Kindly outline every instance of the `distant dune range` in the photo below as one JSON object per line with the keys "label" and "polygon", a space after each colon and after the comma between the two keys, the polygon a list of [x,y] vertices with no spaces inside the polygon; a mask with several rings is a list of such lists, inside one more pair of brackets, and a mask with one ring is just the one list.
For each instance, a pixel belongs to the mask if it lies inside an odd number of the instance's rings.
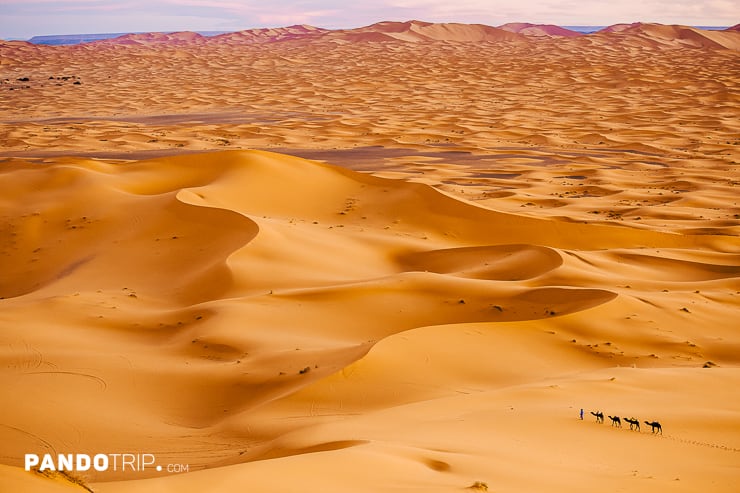
{"label": "distant dune range", "polygon": [[[203,37],[194,33],[134,35],[70,47],[0,41],[0,399],[0,491],[83,491],[64,477],[47,478],[22,471],[23,453],[154,453],[161,464],[189,464],[190,474],[96,472],[77,475],[96,492],[241,491],[277,492],[488,491],[735,491],[740,442],[740,336],[740,209],[738,202],[740,33],[650,24],[619,25],[586,36],[543,25],[482,26],[411,21],[340,31],[297,26]],[[588,412],[662,421],[663,436],[596,424]]]}

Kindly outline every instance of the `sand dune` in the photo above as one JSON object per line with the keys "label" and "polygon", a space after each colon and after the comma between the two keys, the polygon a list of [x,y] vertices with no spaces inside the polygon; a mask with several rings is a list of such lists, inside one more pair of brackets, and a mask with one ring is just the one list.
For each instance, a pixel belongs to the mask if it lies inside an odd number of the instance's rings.
{"label": "sand dune", "polygon": [[196,44],[204,42],[205,38],[200,34],[192,32],[177,32],[175,33],[153,33],[129,34],[106,40],[96,41],[96,43],[104,44],[113,44],[132,45],[139,44],[166,43],[172,45]]}
{"label": "sand dune", "polygon": [[253,29],[232,33],[221,34],[208,39],[207,41],[211,43],[224,43],[231,44],[254,43],[262,43],[279,41],[292,40],[319,35],[328,32],[328,30],[307,25],[296,25],[291,27]]}
{"label": "sand dune", "polygon": [[519,37],[500,29],[480,24],[438,23],[432,23],[416,21],[410,21],[405,23],[387,22],[371,25],[366,28],[354,31],[361,32],[376,32],[383,33],[394,39],[417,42],[422,41],[482,42],[487,41],[518,40]]}
{"label": "sand dune", "polygon": [[[625,25],[587,36],[528,36],[490,27],[414,22],[383,22],[357,30],[327,31],[306,26],[246,31],[206,39],[190,33],[140,35],[65,48],[0,41],[1,138],[0,165],[0,491],[84,491],[71,477],[23,472],[24,453],[152,453],[160,465],[187,465],[189,471],[89,471],[72,475],[96,492],[241,491],[445,491],[569,491],[735,491],[740,440],[740,404],[731,390],[739,385],[740,339],[736,329],[740,304],[740,208],[737,203],[737,34],[649,24]],[[663,423],[663,435],[595,423],[591,411]]]}
{"label": "sand dune", "polygon": [[635,23],[628,25],[623,25],[602,30],[602,32],[608,32],[625,34],[631,37],[642,37],[662,43],[675,44],[699,48],[724,48],[734,50],[740,50],[740,42],[731,31],[710,31],[684,26],[652,24]]}
{"label": "sand dune", "polygon": [[[638,230],[511,217],[448,197],[426,186],[374,177],[282,155],[258,152],[230,152],[120,164],[70,159],[38,165],[13,160],[3,174],[7,240],[3,248],[3,268],[12,282],[2,285],[4,320],[24,320],[22,325],[6,326],[7,347],[3,389],[34,396],[4,410],[9,423],[3,454],[12,457],[18,447],[40,453],[71,446],[83,452],[99,449],[154,450],[165,460],[179,460],[196,469],[224,464],[303,456],[335,460],[321,451],[378,448],[379,438],[363,433],[309,432],[331,415],[369,416],[356,430],[372,430],[375,412],[394,413],[403,421],[407,405],[438,399],[453,399],[439,409],[455,410],[458,389],[467,389],[462,395],[497,392],[499,387],[539,385],[557,375],[574,386],[589,375],[620,363],[652,367],[654,358],[674,360],[669,366],[700,367],[708,358],[723,367],[737,364],[736,354],[709,349],[710,341],[667,345],[647,326],[629,338],[614,332],[599,350],[599,330],[579,328],[598,318],[601,325],[625,324],[623,315],[671,319],[672,339],[696,340],[696,322],[732,309],[725,290],[738,281],[736,253],[695,253],[683,237]],[[647,281],[670,287],[692,310],[683,313],[677,304],[663,314],[672,297],[644,285]],[[112,481],[126,476],[89,477],[101,491],[118,491]],[[67,425],[44,421],[41,402],[55,403],[55,415]],[[584,251],[585,244],[632,244],[632,249]],[[646,245],[680,248],[667,257],[644,251]],[[261,487],[260,475],[246,483],[238,471],[233,482]],[[397,450],[373,451],[397,462]],[[721,347],[738,343],[726,329]],[[551,409],[560,421],[576,411]],[[616,304],[605,318],[592,310]],[[466,334],[475,336],[468,347],[457,339]],[[281,425],[282,414],[303,416]],[[687,295],[701,281],[701,295]],[[82,406],[104,419],[91,419]],[[109,419],[123,423],[112,431]]]}
{"label": "sand dune", "polygon": [[498,27],[501,29],[530,36],[560,36],[571,37],[584,35],[582,33],[557,26],[549,24],[515,23],[507,23]]}

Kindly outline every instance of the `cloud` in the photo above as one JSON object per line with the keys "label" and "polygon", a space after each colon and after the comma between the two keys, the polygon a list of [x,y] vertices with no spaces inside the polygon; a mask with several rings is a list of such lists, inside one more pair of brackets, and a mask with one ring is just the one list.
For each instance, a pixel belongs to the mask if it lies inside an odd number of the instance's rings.
{"label": "cloud", "polygon": [[48,0],[30,0],[24,1],[6,0],[0,6],[2,14],[7,15],[21,15],[25,14],[36,15],[41,19],[52,15],[68,13],[83,15],[86,13],[136,10],[141,7],[143,3],[139,0],[125,0],[117,2],[105,0],[64,0],[60,1]]}

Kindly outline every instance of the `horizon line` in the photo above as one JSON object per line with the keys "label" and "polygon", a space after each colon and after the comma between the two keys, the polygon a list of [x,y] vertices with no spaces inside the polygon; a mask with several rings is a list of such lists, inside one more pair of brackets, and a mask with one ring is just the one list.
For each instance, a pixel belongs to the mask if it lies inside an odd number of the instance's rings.
{"label": "horizon line", "polygon": [[190,29],[178,30],[162,30],[106,32],[88,32],[41,34],[25,38],[16,37],[0,39],[4,41],[29,41],[36,38],[47,38],[67,36],[123,36],[133,34],[170,34],[188,32],[199,34],[207,37],[250,30],[287,28],[301,26],[306,26],[333,31],[358,29],[382,23],[389,22],[405,23],[410,22],[422,22],[432,24],[445,24],[482,25],[497,28],[510,24],[531,24],[535,26],[555,26],[563,28],[596,28],[595,31],[586,32],[582,34],[590,34],[600,29],[618,25],[643,24],[648,24],[691,27],[699,29],[720,30],[730,28],[734,25],[703,25],[650,22],[645,21],[619,22],[608,24],[570,24],[536,23],[524,21],[511,21],[496,26],[482,23],[454,22],[431,22],[418,19],[409,19],[404,21],[396,21],[382,20],[361,26],[345,28],[329,28],[305,23],[275,26],[259,26],[233,30],[194,30]]}

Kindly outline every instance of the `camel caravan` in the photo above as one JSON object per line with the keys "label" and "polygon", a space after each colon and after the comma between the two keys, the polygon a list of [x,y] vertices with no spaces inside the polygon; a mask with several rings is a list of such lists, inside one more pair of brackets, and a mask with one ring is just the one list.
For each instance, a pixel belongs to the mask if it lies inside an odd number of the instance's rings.
{"label": "camel caravan", "polygon": [[[632,417],[630,418],[608,415],[611,422],[611,426],[621,428],[622,426],[622,421],[629,424],[631,430],[641,431],[640,426],[640,421]],[[651,427],[651,432],[657,434],[662,434],[662,425],[657,421],[644,421],[644,424]],[[596,422],[603,424],[604,422],[604,414],[600,411],[595,412],[589,413],[596,417]],[[581,419],[583,419],[583,413],[581,410]]]}

